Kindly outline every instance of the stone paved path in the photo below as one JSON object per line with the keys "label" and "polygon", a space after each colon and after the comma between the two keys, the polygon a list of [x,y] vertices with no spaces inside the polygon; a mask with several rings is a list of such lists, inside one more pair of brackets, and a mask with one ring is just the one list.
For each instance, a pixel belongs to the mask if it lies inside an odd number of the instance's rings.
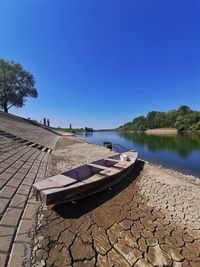
{"label": "stone paved path", "polygon": [[[38,209],[38,204],[32,196],[31,186],[35,181],[39,181],[45,177],[47,169],[49,157],[49,153],[54,146],[58,137],[57,135],[42,128],[27,122],[22,119],[1,113],[0,114],[0,266],[19,267],[23,266],[23,262],[28,262],[30,261],[32,241],[32,231],[34,223],[34,216]],[[33,144],[39,144],[36,146]]]}

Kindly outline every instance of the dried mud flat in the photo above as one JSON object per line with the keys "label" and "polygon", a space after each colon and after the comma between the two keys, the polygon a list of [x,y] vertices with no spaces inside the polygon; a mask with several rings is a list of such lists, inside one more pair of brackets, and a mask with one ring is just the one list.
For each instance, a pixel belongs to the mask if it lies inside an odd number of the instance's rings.
{"label": "dried mud flat", "polygon": [[[120,183],[112,187],[112,190],[108,190],[79,201],[75,204],[68,203],[56,206],[52,209],[41,210],[38,220],[38,228],[35,235],[34,260],[32,266],[52,266],[56,267],[73,266],[194,266],[200,266],[200,183],[197,178],[183,175],[173,171],[138,160],[133,172]],[[54,174],[65,169],[73,167],[95,159],[105,157],[112,153],[104,148],[85,143],[70,136],[69,140],[61,138],[57,144],[52,156],[52,167],[49,171]]]}

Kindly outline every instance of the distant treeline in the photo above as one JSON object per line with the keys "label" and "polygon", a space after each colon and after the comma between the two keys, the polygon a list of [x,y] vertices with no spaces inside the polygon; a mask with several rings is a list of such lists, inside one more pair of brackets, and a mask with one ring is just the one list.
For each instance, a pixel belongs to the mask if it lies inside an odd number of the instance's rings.
{"label": "distant treeline", "polygon": [[[84,132],[93,132],[94,131],[93,128],[87,128],[89,127],[81,128],[75,128],[69,127],[71,128],[62,128],[62,130],[66,131],[67,132],[73,133]],[[60,127],[59,128],[61,129]]]}
{"label": "distant treeline", "polygon": [[163,112],[153,111],[149,112],[145,118],[145,116],[141,116],[137,117],[132,121],[127,123],[122,126],[119,127],[119,130],[128,131],[144,131],[148,129],[161,128],[176,128],[179,132],[188,131],[196,131],[200,130],[200,112],[191,110],[189,106],[183,105],[177,110],[172,110],[167,112]]}
{"label": "distant treeline", "polygon": [[98,129],[94,131],[101,132],[110,132],[114,131],[115,133],[116,129],[117,128],[113,129],[114,128],[110,129]]}

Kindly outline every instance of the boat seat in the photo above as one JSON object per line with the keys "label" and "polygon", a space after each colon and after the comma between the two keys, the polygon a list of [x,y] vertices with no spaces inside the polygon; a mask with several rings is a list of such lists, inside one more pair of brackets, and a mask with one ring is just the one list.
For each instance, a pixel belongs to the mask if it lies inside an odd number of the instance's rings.
{"label": "boat seat", "polygon": [[98,173],[98,174],[103,175],[109,176],[116,173],[117,169],[113,169],[115,170],[113,171],[109,169],[110,170],[103,170]]}
{"label": "boat seat", "polygon": [[130,163],[131,162],[125,161],[114,159],[107,158],[104,160],[118,163],[122,164],[121,163],[126,165]]}
{"label": "boat seat", "polygon": [[113,165],[113,167],[117,168],[121,168],[121,169],[129,167],[128,166],[128,165],[120,162]]}
{"label": "boat seat", "polygon": [[103,166],[101,165],[90,163],[86,165],[88,166],[99,169],[113,171],[113,172],[117,172],[117,170],[115,168]]}
{"label": "boat seat", "polygon": [[81,181],[84,183],[89,183],[95,181],[101,180],[107,177],[107,175],[103,174],[99,173],[101,174],[95,174],[88,178],[84,180]]}
{"label": "boat seat", "polygon": [[105,158],[106,161],[116,162],[120,162],[121,160],[114,159],[110,158]]}
{"label": "boat seat", "polygon": [[118,168],[122,169],[127,167],[128,163],[128,162],[120,160],[113,159],[107,158],[104,160],[109,161],[116,163],[117,164],[112,165],[112,167],[117,168]]}

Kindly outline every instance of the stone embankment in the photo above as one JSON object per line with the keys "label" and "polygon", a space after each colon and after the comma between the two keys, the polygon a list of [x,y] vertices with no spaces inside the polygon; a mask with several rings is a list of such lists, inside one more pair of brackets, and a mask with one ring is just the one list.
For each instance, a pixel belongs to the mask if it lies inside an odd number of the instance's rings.
{"label": "stone embankment", "polygon": [[[74,203],[67,203],[47,209],[42,209],[38,217],[38,223],[34,238],[35,245],[33,251],[33,266],[120,266],[200,266],[200,182],[197,178],[183,175],[177,172],[157,166],[138,160],[134,170],[128,177],[110,189]],[[72,137],[60,138],[51,154],[51,169],[49,170],[52,175],[69,168],[100,158],[108,156],[112,153],[102,147],[84,143]]]}
{"label": "stone embankment", "polygon": [[30,260],[32,252],[34,220],[35,215],[38,211],[39,204],[35,200],[32,195],[31,187],[35,181],[39,181],[45,178],[49,164],[50,154],[60,136],[55,133],[46,129],[34,122],[21,118],[0,112],[0,267],[8,266],[12,267],[31,266]]}

